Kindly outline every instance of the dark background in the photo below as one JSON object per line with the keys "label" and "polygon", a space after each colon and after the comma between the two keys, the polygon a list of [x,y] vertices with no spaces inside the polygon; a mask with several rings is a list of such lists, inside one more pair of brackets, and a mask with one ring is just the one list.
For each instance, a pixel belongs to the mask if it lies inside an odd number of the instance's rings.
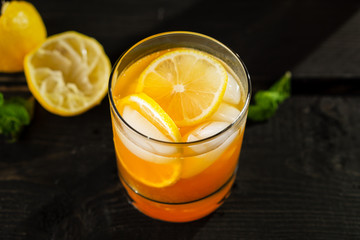
{"label": "dark background", "polygon": [[[230,197],[216,212],[196,222],[177,224],[161,222],[144,216],[129,205],[117,177],[108,102],[106,97],[100,105],[77,117],[64,118],[49,113],[36,103],[32,124],[25,128],[18,142],[11,144],[0,141],[0,239],[167,239],[360,239],[360,1],[263,0],[219,1],[183,0],[179,1],[151,0],[54,1],[38,0],[32,2],[43,17],[49,35],[70,30],[74,30],[93,37],[102,43],[112,63],[129,47],[143,38],[156,33],[174,30],[185,30],[198,32],[214,37],[230,47],[241,56],[251,75],[254,92],[268,87],[289,69],[293,73],[292,96],[282,104],[274,117],[263,123],[248,122],[245,134],[236,182]],[[0,91],[8,95],[29,95],[23,73],[13,74],[0,74]]]}

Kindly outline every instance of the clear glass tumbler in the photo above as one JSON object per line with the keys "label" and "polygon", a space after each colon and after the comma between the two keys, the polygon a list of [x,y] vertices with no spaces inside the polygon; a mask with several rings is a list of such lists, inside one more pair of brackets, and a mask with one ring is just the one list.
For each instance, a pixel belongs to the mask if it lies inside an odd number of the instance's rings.
{"label": "clear glass tumbler", "polygon": [[[133,206],[146,215],[156,219],[173,222],[184,222],[196,220],[209,214],[219,207],[229,195],[236,176],[236,172],[245,126],[251,92],[251,85],[249,75],[244,64],[237,54],[220,42],[210,37],[198,33],[177,31],[158,34],[147,38],[137,43],[128,50],[119,58],[114,67],[109,82],[109,97],[114,141],[119,177]],[[130,69],[132,65],[139,65],[139,60],[156,52],[171,49],[179,49],[188,48],[199,50],[211,55],[222,63],[234,81],[229,91],[235,89],[239,101],[237,105],[238,115],[225,128],[209,137],[191,142],[168,142],[154,139],[132,127],[131,123],[126,122],[116,107],[117,98],[124,97],[133,91],[140,70],[134,67]],[[166,178],[170,183],[156,185],[143,181],[151,175],[157,178]],[[122,80],[124,75],[128,76],[132,73],[134,77],[127,81]]]}

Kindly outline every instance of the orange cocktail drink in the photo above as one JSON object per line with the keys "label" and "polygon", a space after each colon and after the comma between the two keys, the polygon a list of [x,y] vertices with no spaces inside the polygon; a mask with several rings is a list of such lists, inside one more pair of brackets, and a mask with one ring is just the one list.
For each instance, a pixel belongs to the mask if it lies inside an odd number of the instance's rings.
{"label": "orange cocktail drink", "polygon": [[109,93],[115,149],[119,176],[132,204],[139,210],[148,216],[165,221],[182,222],[196,220],[209,214],[219,207],[229,194],[235,177],[244,131],[251,90],[249,77],[246,68],[237,55],[221,43],[214,39],[201,34],[188,32],[169,32],[152,36],[137,43],[121,56],[113,70],[109,85]]}

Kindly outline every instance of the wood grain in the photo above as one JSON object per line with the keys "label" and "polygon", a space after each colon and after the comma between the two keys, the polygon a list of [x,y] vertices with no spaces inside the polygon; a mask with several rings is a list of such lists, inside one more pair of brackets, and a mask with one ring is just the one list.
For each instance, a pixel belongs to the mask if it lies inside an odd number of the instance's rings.
{"label": "wood grain", "polygon": [[[100,105],[77,117],[67,118],[52,115],[36,103],[34,118],[29,126],[25,128],[18,142],[9,145],[0,139],[0,239],[8,240],[33,239],[40,240],[105,239],[281,239],[317,239],[321,240],[360,239],[360,111],[359,56],[360,33],[358,24],[360,5],[358,0],[340,1],[291,1],[285,0],[267,1],[261,0],[225,1],[184,0],[180,1],[152,0],[105,0],[100,2],[82,1],[55,1],[33,0],[32,2],[43,16],[49,35],[69,30],[75,30],[94,37],[101,42],[113,63],[131,45],[149,35],[170,30],[187,30],[200,32],[215,37],[239,53],[250,71],[254,91],[268,87],[287,70],[293,70],[292,97],[283,103],[274,117],[263,123],[248,122],[235,185],[229,199],[216,212],[205,218],[191,223],[175,224],[162,222],[148,218],[129,205],[118,179],[113,144],[108,99],[104,99]],[[0,91],[7,95],[29,95],[23,73],[0,74]]]}
{"label": "wood grain", "polygon": [[15,145],[1,145],[0,157],[1,161],[0,172],[0,235],[7,239],[166,239],[215,239],[219,238],[230,239],[355,239],[360,237],[360,184],[360,166],[358,162],[360,137],[360,118],[357,112],[360,106],[360,97],[323,97],[295,96],[284,103],[274,118],[263,124],[248,123],[235,186],[231,196],[218,211],[202,220],[191,223],[173,224],[156,221],[144,216],[129,205],[117,178],[109,116],[106,102],[82,116],[70,119],[53,116],[38,106],[36,115],[38,119],[28,129],[22,140]]}

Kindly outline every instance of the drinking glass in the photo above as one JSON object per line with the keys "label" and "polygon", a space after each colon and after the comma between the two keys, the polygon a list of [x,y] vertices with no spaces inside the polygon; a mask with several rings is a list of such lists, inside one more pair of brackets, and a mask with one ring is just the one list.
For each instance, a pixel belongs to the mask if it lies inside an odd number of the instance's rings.
{"label": "drinking glass", "polygon": [[[199,219],[209,214],[218,208],[229,195],[236,176],[236,172],[242,143],[251,92],[251,85],[249,75],[245,66],[239,56],[222,43],[206,35],[190,32],[177,31],[157,34],[149,37],[137,43],[129,49],[119,58],[114,67],[110,77],[108,94],[109,98],[115,148],[119,178],[127,194],[130,203],[142,213],[156,219],[173,222],[186,222]],[[154,139],[135,129],[121,116],[116,108],[114,92],[115,86],[126,87],[130,84],[136,84],[136,79],[131,83],[118,83],[120,77],[133,63],[146,56],[155,52],[173,48],[193,48],[207,53],[218,59],[232,71],[242,89],[241,96],[242,104],[239,110],[239,114],[234,121],[221,131],[207,138],[192,142],[168,142]],[[146,169],[146,164],[150,164],[149,174],[155,174],[167,163],[173,161],[180,162],[181,171],[186,169],[186,176],[180,175],[176,182],[168,186],[160,187],[149,186],[140,181],[130,173],[128,167],[124,165],[124,160],[128,163],[138,164],[137,167]],[[199,163],[202,167],[199,173]]]}

